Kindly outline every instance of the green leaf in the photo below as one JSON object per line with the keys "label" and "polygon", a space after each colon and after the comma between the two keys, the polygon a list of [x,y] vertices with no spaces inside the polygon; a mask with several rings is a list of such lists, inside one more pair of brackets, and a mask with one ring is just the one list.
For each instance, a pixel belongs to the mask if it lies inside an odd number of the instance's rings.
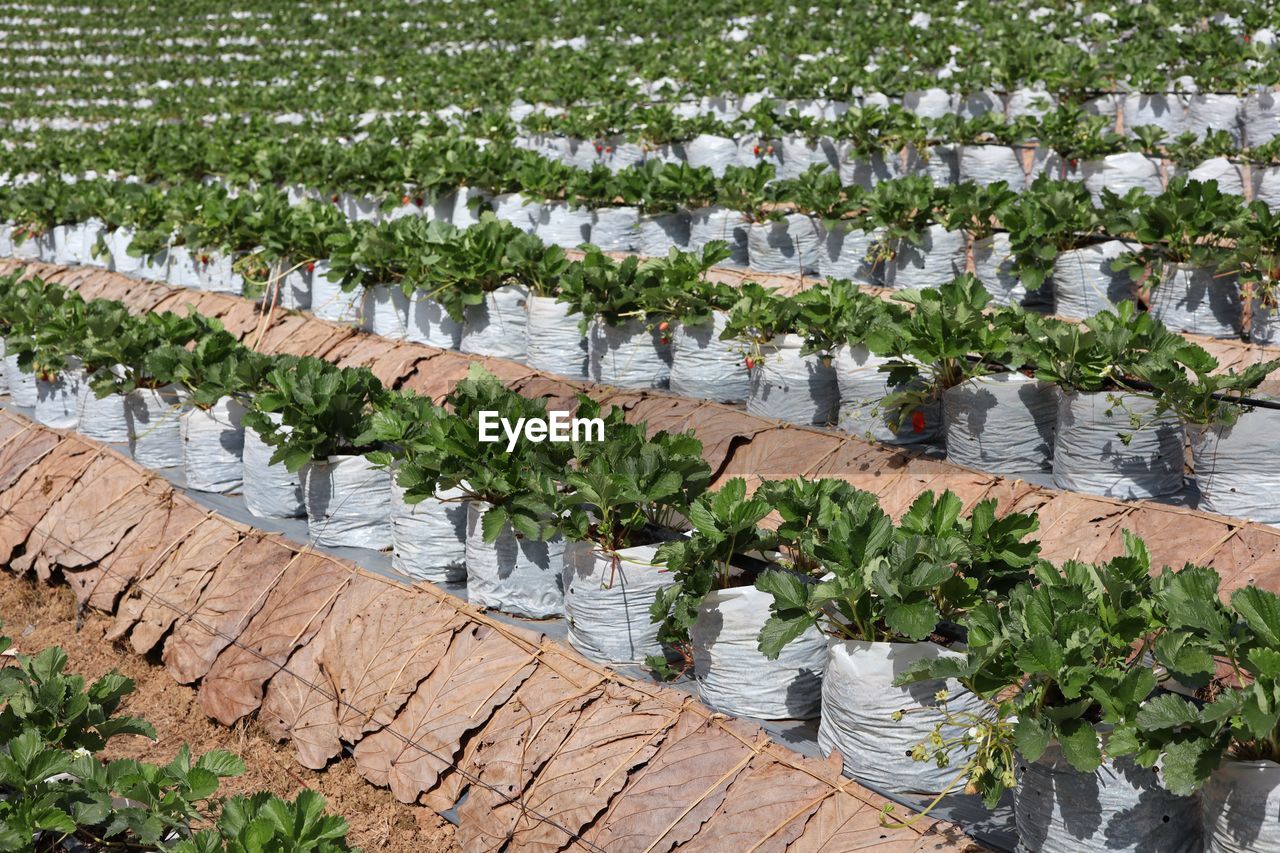
{"label": "green leaf", "polygon": [[914,640],[924,640],[936,627],[940,618],[938,610],[931,600],[909,602],[884,601],[884,622],[891,630],[904,637]]}
{"label": "green leaf", "polygon": [[1136,722],[1143,729],[1149,730],[1172,729],[1199,722],[1200,716],[1198,709],[1186,699],[1176,694],[1162,694],[1149,699],[1137,714]]}
{"label": "green leaf", "polygon": [[1014,728],[1014,741],[1019,753],[1028,761],[1036,761],[1042,756],[1050,741],[1052,733],[1049,721],[1038,717],[1020,716]]}
{"label": "green leaf", "polygon": [[1092,724],[1079,718],[1061,721],[1057,726],[1058,737],[1063,754],[1073,768],[1083,773],[1092,773],[1102,764],[1102,754],[1097,733]]}

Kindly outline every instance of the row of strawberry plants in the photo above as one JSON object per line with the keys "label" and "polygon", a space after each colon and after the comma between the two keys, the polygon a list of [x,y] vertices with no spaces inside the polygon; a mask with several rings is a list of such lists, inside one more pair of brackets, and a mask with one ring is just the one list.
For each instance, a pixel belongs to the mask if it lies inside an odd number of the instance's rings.
{"label": "row of strawberry plants", "polygon": [[[1058,315],[1081,318],[1145,291],[1156,315],[1176,329],[1223,337],[1239,336],[1244,328],[1242,290],[1254,298],[1249,334],[1258,343],[1274,337],[1275,214],[1260,200],[1247,204],[1215,183],[1176,178],[1155,198],[1131,190],[1122,196],[1103,188],[1095,196],[1079,183],[1037,179],[1025,193],[1013,193],[1003,184],[936,187],[925,177],[900,178],[869,190],[841,185],[834,173],[812,168],[797,179],[766,184],[771,166],[734,170],[719,181],[686,166],[648,164],[625,173],[636,185],[613,184],[607,172],[584,173],[580,182],[543,184],[540,191],[495,184],[496,196],[474,185],[433,199],[403,195],[375,238],[345,220],[376,216],[377,203],[345,195],[303,204],[300,195],[267,189],[237,194],[217,186],[181,184],[166,191],[128,183],[47,179],[0,191],[1,249],[62,262],[110,263],[124,271],[175,277],[180,284],[195,285],[203,274],[193,259],[210,259],[207,288],[240,288],[238,272],[260,283],[275,264],[285,273],[364,243],[393,240],[402,248],[382,247],[382,255],[400,255],[399,280],[415,247],[448,239],[399,218],[450,220],[461,227],[475,223],[486,206],[517,228],[564,247],[591,241],[603,249],[664,256],[673,248],[699,252],[713,239],[729,242],[729,261],[766,272],[814,270],[830,278],[850,278],[902,288],[934,286],[949,280],[969,265],[1000,302],[1054,299]],[[25,246],[25,237],[43,235],[46,241]]]}
{"label": "row of strawberry plants", "polygon": [[[1275,81],[1274,16],[1270,3],[1216,5],[1212,17],[1187,3],[1098,3],[1086,13],[1049,6],[1011,13],[999,3],[971,2],[961,10],[935,1],[896,5],[878,2],[856,14],[824,0],[802,15],[780,2],[690,10],[670,3],[650,4],[639,10],[577,9],[570,15],[498,2],[481,15],[464,7],[425,8],[361,2],[322,12],[257,3],[230,20],[214,4],[200,4],[175,17],[113,3],[102,19],[122,23],[106,27],[71,10],[33,13],[19,9],[12,19],[11,58],[32,60],[11,71],[27,88],[9,95],[10,110],[34,116],[76,110],[89,115],[125,115],[143,92],[151,109],[165,115],[287,107],[329,110],[469,104],[488,99],[570,102],[656,92],[711,94],[771,89],[786,97],[852,97],[864,91],[903,92],[939,83],[962,92],[1040,84],[1057,93],[1082,97],[1101,90],[1165,91],[1172,86],[1203,91],[1230,91]],[[96,67],[82,61],[99,53],[127,61]],[[74,70],[50,60],[82,60]]]}
{"label": "row of strawberry plants", "polygon": [[[130,735],[157,739],[154,727],[142,718],[120,714],[121,706],[134,691],[133,681],[113,670],[91,683],[67,671],[68,657],[60,647],[49,647],[33,655],[14,653],[0,673],[0,737],[6,746],[0,760],[0,849],[8,851],[107,850],[168,851],[175,853],[249,853],[266,850],[330,852],[348,850],[346,820],[326,813],[324,798],[306,788],[291,802],[266,792],[228,797],[217,794],[222,779],[243,775],[246,764],[233,753],[217,749],[195,757],[184,743],[170,763],[161,765],[130,759],[105,759],[102,754],[110,741]],[[0,635],[0,654],[13,646],[11,638]]]}
{"label": "row of strawberry plants", "polygon": [[[1274,649],[1277,596],[1251,587],[1235,593],[1230,610],[1217,602],[1217,574],[1197,566],[1152,577],[1144,548],[1131,538],[1124,555],[1102,564],[1050,567],[1037,557],[1034,516],[1016,513],[996,519],[992,500],[965,513],[953,494],[923,494],[895,524],[866,493],[837,480],[764,482],[750,497],[741,479],[708,491],[711,474],[694,435],[656,433],[581,398],[575,417],[600,420],[600,432],[561,441],[483,441],[484,412],[496,412],[509,422],[549,417],[545,404],[511,392],[482,371],[474,371],[438,406],[416,395],[385,390],[366,368],[341,369],[312,358],[264,357],[242,348],[211,321],[160,314],[129,319],[118,302],[83,302],[42,281],[9,279],[4,316],[33,301],[57,305],[47,318],[83,312],[81,370],[95,370],[96,399],[131,409],[115,395],[118,381],[172,395],[175,408],[128,438],[139,461],[165,468],[175,462],[153,452],[171,418],[187,423],[187,473],[217,446],[223,469],[240,464],[246,504],[257,515],[304,513],[317,544],[392,547],[396,567],[413,577],[437,582],[466,579],[468,597],[478,604],[527,616],[567,615],[571,643],[592,659],[614,664],[645,659],[660,674],[691,667],[701,698],[724,712],[764,718],[820,717],[819,745],[841,750],[847,773],[891,790],[942,793],[965,780],[992,803],[1012,786],[1024,842],[1111,850],[1119,837],[1168,839],[1197,850],[1201,817],[1209,834],[1275,833],[1269,817],[1221,808],[1222,799],[1276,787]],[[1103,780],[1106,801],[1120,804],[1083,835],[1073,805]],[[190,433],[191,414],[217,399],[228,415],[203,440]],[[23,356],[48,383],[62,332]],[[115,369],[102,343],[125,338],[147,354]],[[1219,674],[1214,661],[1226,660],[1232,676],[1218,680],[1207,704],[1191,693]],[[1187,797],[1208,780],[1204,809]],[[77,428],[98,427],[82,414]],[[780,524],[760,526],[776,510]]]}

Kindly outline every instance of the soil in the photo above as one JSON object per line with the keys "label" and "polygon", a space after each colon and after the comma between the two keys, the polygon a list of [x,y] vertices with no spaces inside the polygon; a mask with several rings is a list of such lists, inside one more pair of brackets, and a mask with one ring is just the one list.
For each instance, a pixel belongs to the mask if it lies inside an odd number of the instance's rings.
{"label": "soil", "polygon": [[320,773],[297,766],[288,744],[277,744],[251,721],[227,729],[205,718],[196,700],[196,690],[177,684],[162,667],[103,639],[112,620],[102,614],[89,612],[77,633],[74,623],[74,598],[69,588],[33,583],[0,570],[0,617],[3,634],[13,638],[13,650],[30,654],[52,645],[62,646],[69,658],[68,671],[92,681],[114,668],[135,681],[136,691],[125,699],[121,712],[144,718],[155,727],[159,740],[154,744],[144,737],[122,736],[109,743],[103,758],[133,758],[159,764],[168,763],[182,743],[190,743],[193,756],[219,747],[237,753],[247,764],[246,774],[222,781],[222,794],[251,793],[264,790],[292,799],[302,788],[312,788],[324,796],[330,813],[342,815],[349,823],[348,843],[378,853],[444,853],[461,849],[454,840],[454,827],[429,808],[400,804],[387,790],[376,788],[359,775],[350,759],[339,760]]}

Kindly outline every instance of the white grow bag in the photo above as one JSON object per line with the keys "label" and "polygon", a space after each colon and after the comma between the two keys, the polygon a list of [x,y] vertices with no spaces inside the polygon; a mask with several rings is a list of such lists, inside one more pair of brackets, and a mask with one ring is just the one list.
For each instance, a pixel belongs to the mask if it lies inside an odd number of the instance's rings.
{"label": "white grow bag", "polygon": [[183,465],[183,445],[180,422],[181,404],[177,390],[174,386],[166,386],[159,389],[136,389],[125,395],[125,414],[129,429],[129,443],[131,455],[138,463],[151,468],[168,468]]}
{"label": "white grow bag", "polygon": [[[293,518],[305,515],[300,474],[289,472],[282,463],[270,464],[274,448],[266,444],[255,431],[248,429],[245,433],[243,452],[243,495],[247,509],[253,516],[261,518]],[[281,429],[286,431],[290,428],[281,424],[281,415],[268,412],[267,417]]]}
{"label": "white grow bag", "polygon": [[1053,270],[1053,289],[1056,306],[1055,313],[1067,318],[1086,318],[1115,308],[1115,304],[1134,297],[1134,286],[1131,278],[1127,272],[1112,270],[1112,264],[1115,259],[1132,249],[1131,245],[1119,240],[1109,240],[1104,242],[1062,252],[1055,260]]}
{"label": "white grow bag", "polygon": [[[946,717],[934,695],[943,688],[949,692],[948,708],[953,714],[979,713],[986,704],[952,679],[935,679],[897,687],[893,681],[917,661],[958,655],[931,642],[906,643],[834,640],[830,641],[822,683],[822,709],[817,741],[822,756],[838,748],[844,760],[844,773],[894,792],[937,793],[948,787],[970,754],[953,753],[951,766],[940,769],[934,761],[916,761],[909,756],[915,746],[926,740]],[[958,736],[957,726],[943,725],[942,736],[949,739]],[[896,723],[892,717],[899,711],[905,712]]]}
{"label": "white grow bag", "polygon": [[[1124,499],[1147,499],[1176,493],[1182,488],[1184,435],[1181,422],[1168,414],[1155,419],[1149,418],[1155,404],[1148,399],[1126,395],[1119,397],[1123,404],[1111,401],[1118,396],[1107,392],[1083,393],[1062,393],[1058,396],[1058,415],[1054,443],[1053,483],[1056,488]],[[1130,422],[1130,411],[1143,417],[1143,428],[1135,432]],[[1125,445],[1120,436],[1132,433],[1130,443]]]}
{"label": "white grow bag", "polygon": [[1270,91],[1251,93],[1246,97],[1242,110],[1242,121],[1245,144],[1251,147],[1260,146],[1280,134],[1280,93]]}
{"label": "white grow bag", "polygon": [[311,311],[318,318],[348,325],[360,325],[363,294],[359,289],[344,291],[338,283],[328,280],[328,262],[322,261],[317,263],[311,278],[312,287],[311,302]]}
{"label": "white grow bag", "polygon": [[1085,185],[1092,197],[1095,204],[1100,204],[1102,190],[1107,187],[1119,195],[1123,195],[1135,187],[1152,196],[1158,195],[1164,190],[1158,163],[1153,159],[1139,152],[1125,152],[1106,156],[1099,160],[1083,161],[1080,171]]}
{"label": "white grow bag", "polygon": [[1130,93],[1124,97],[1121,106],[1125,128],[1131,132],[1133,128],[1140,126],[1157,126],[1165,132],[1165,141],[1171,140],[1188,131],[1187,106],[1183,96],[1173,93]]}
{"label": "white grow bag", "polygon": [[448,315],[441,303],[422,292],[416,290],[410,295],[406,296],[401,289],[395,288],[392,292],[392,299],[398,304],[402,304],[406,319],[405,340],[445,349],[458,349],[463,327]]}
{"label": "white grow bag", "polygon": [[527,341],[527,364],[534,369],[575,379],[587,378],[587,342],[579,327],[580,315],[572,313],[569,305],[559,302],[553,296],[530,296],[528,302]]}
{"label": "white grow bag", "polygon": [[1206,511],[1247,519],[1275,526],[1280,524],[1280,504],[1275,499],[1280,490],[1280,471],[1275,468],[1275,461],[1280,459],[1280,431],[1277,427],[1280,411],[1258,408],[1241,412],[1235,424],[1187,425],[1186,429],[1192,453],[1192,464],[1200,494],[1199,508]]}
{"label": "white grow bag", "polygon": [[1021,305],[1026,297],[1026,290],[1015,272],[1009,236],[1006,232],[997,232],[987,237],[974,240],[971,247],[975,275],[992,296],[993,305]]}
{"label": "white grow bag", "polygon": [[545,541],[532,541],[517,536],[508,522],[492,544],[484,542],[481,521],[486,505],[476,501],[467,501],[467,533],[465,551],[468,601],[477,605],[535,619],[564,615],[563,589],[566,545],[560,535]]}
{"label": "white grow bag", "polygon": [[52,382],[41,378],[36,378],[36,402],[34,408],[34,419],[45,426],[57,429],[75,429],[78,424],[79,402],[82,393],[81,388],[85,381],[84,371],[79,365],[79,359],[68,359],[68,365]]}
{"label": "white grow bag", "polygon": [[832,222],[825,230],[825,237],[818,256],[818,273],[827,279],[845,279],[861,283],[879,284],[883,281],[884,264],[875,262],[871,257],[872,248],[883,240],[883,231],[879,229],[865,231],[848,221]]}
{"label": "white grow bag", "polygon": [[835,415],[838,398],[838,388],[832,359],[818,354],[800,355],[804,340],[794,335],[785,335],[782,340],[760,346],[761,361],[750,370],[750,382],[746,408],[749,414],[805,425],[825,425],[831,423]]}
{"label": "white grow bag", "polygon": [[613,326],[599,316],[591,321],[588,336],[588,366],[591,380],[623,388],[668,388],[672,361],[672,345],[661,341],[671,333],[647,328],[645,319],[634,318],[619,326]]}
{"label": "white grow bag", "polygon": [[759,633],[768,617],[772,596],[751,586],[712,591],[704,598],[690,632],[693,648],[694,670],[699,696],[704,703],[726,714],[764,719],[812,719],[820,714],[822,674],[826,653],[826,639],[813,627],[784,647],[776,660],[767,659],[758,649]]}
{"label": "white grow bag", "polygon": [[858,154],[852,143],[842,142],[836,146],[836,165],[843,186],[855,185],[869,189],[882,182],[895,179],[902,176],[903,172],[902,160],[899,152],[874,152],[870,154]]}
{"label": "white grow bag", "polygon": [[19,357],[17,353],[10,354],[6,353],[4,360],[4,372],[9,394],[12,402],[15,406],[26,408],[34,408],[37,401],[37,393],[36,380],[33,374],[22,370],[18,364]]}
{"label": "white grow bag", "polygon": [[682,396],[726,402],[740,402],[747,399],[750,387],[750,374],[746,368],[740,344],[732,340],[721,340],[720,336],[727,325],[727,315],[721,312],[714,312],[710,323],[695,325],[675,323],[672,337],[672,356],[669,385],[671,391]]}
{"label": "white grow bag", "polygon": [[897,289],[938,287],[950,282],[965,271],[967,262],[966,234],[961,231],[950,231],[940,224],[932,224],[922,233],[922,243],[918,247],[905,240],[898,241],[894,254],[885,271],[885,283]]}
{"label": "white grow bag", "polygon": [[727,167],[738,163],[738,145],[734,139],[710,134],[700,134],[684,144],[686,162],[693,167],[705,167],[710,169],[717,178],[723,177]]}
{"label": "white grow bag", "polygon": [[1025,188],[1027,177],[1022,161],[1021,151],[1010,146],[973,144],[961,146],[959,158],[959,176],[961,181],[972,182],[985,187],[1000,181],[1005,181],[1013,191],[1020,191]]}
{"label": "white grow bag", "polygon": [[1238,146],[1243,138],[1242,118],[1243,100],[1239,96],[1232,94],[1205,93],[1192,95],[1188,101],[1187,129],[1196,135],[1198,140],[1203,140],[1208,131],[1226,130]]}
{"label": "white grow bag", "polygon": [[500,220],[508,222],[526,233],[533,233],[535,226],[535,215],[538,209],[527,197],[520,193],[505,193],[494,197],[491,201],[495,217]]}
{"label": "white grow bag", "polygon": [[207,410],[189,405],[181,414],[180,427],[183,444],[183,467],[187,486],[193,490],[212,493],[226,493],[238,491],[243,483],[243,452],[245,440],[245,430],[241,422],[246,409],[243,403],[230,397],[223,397]]}
{"label": "white grow bag", "polygon": [[657,638],[660,625],[652,621],[650,610],[660,589],[671,584],[671,575],[654,562],[658,545],[637,546],[618,551],[616,559],[583,543],[582,547],[572,547],[566,552],[565,596],[564,605],[568,623],[568,639],[572,646],[589,659],[604,664],[642,663],[647,656],[661,654],[662,647]]}
{"label": "white grow bag", "polygon": [[727,263],[737,266],[748,266],[750,262],[749,247],[749,233],[751,224],[742,213],[719,205],[709,205],[693,211],[690,216],[689,227],[688,252],[699,253],[711,241],[722,241],[728,244],[730,255]]}
{"label": "white grow bag", "polygon": [[1044,472],[1052,469],[1054,441],[1057,417],[1057,386],[1030,378],[1021,373],[1002,373],[975,378],[943,392],[943,408],[946,433],[945,441],[948,461],[989,473],[1012,475],[1027,472]]}
{"label": "white grow bag", "polygon": [[1242,167],[1225,157],[1215,157],[1202,162],[1187,173],[1188,179],[1206,183],[1210,181],[1216,181],[1220,191],[1226,194],[1245,196],[1245,179]]}
{"label": "white grow bag", "polygon": [[799,275],[818,271],[820,251],[825,239],[821,226],[814,218],[807,215],[794,213],[777,220],[752,223],[748,231],[748,254],[750,267],[761,272]]}
{"label": "white grow bag", "polygon": [[1280,849],[1280,765],[1270,760],[1238,761],[1227,758],[1210,777],[1201,792],[1201,814],[1205,853],[1245,853]]}
{"label": "white grow bag", "polygon": [[464,353],[507,358],[522,362],[526,360],[527,312],[528,289],[522,286],[508,285],[487,293],[483,303],[466,307],[459,343],[459,350]]}
{"label": "white grow bag", "polygon": [[630,252],[635,250],[638,238],[639,220],[638,208],[627,206],[597,208],[592,215],[591,242],[605,252]]}
{"label": "white grow bag", "polygon": [[1019,853],[1109,853],[1113,851],[1187,853],[1200,850],[1199,811],[1195,797],[1178,797],[1161,788],[1156,771],[1139,767],[1127,758],[1105,760],[1099,769],[1089,774],[1078,772],[1066,760],[1058,743],[1051,743],[1037,762],[1028,762],[1019,757],[1016,763],[1018,782],[1013,794]]}
{"label": "white grow bag", "polygon": [[125,412],[124,395],[117,393],[111,393],[99,400],[87,380],[80,387],[81,394],[78,403],[77,431],[88,438],[108,443],[127,444],[129,437],[129,426]]}
{"label": "white grow bag", "polygon": [[413,579],[437,583],[461,582],[466,579],[465,548],[467,529],[467,505],[460,490],[447,490],[413,505],[404,501],[405,490],[393,480],[391,484],[391,505],[390,516],[392,547],[391,565],[393,569]]}
{"label": "white grow bag", "polygon": [[1159,283],[1151,292],[1150,307],[1152,314],[1163,322],[1169,329],[1220,338],[1239,338],[1242,326],[1242,301],[1237,276],[1233,274],[1218,275],[1213,268],[1197,268],[1180,264],[1166,264]]}
{"label": "white grow bag", "polygon": [[863,345],[839,347],[833,361],[838,393],[837,425],[843,432],[881,442],[895,444],[921,444],[934,442],[941,433],[941,406],[934,400],[920,409],[924,422],[923,428],[917,433],[913,419],[914,412],[898,413],[884,408],[883,399],[894,390],[889,384],[889,373],[881,370],[891,360],[873,354]]}
{"label": "white grow bag", "polygon": [[1269,167],[1258,166],[1251,170],[1252,199],[1263,201],[1273,212],[1280,208],[1280,167],[1275,166]]}
{"label": "white grow bag", "polygon": [[570,206],[564,202],[550,201],[541,205],[534,219],[534,232],[544,243],[570,249],[575,248],[584,243],[590,242],[592,226],[592,213],[588,208]]}
{"label": "white grow bag", "polygon": [[638,217],[634,244],[638,253],[646,256],[665,257],[672,248],[683,249],[687,246],[689,238],[689,222],[686,214],[682,212],[664,214],[642,215]]}
{"label": "white grow bag", "polygon": [[[362,310],[363,328],[373,334],[395,340],[405,340],[407,336],[407,319],[408,300],[397,285],[381,284],[364,289],[362,297]],[[394,298],[394,293],[399,293],[402,298],[398,300]]]}
{"label": "white grow bag", "polygon": [[336,547],[354,547],[378,550],[390,548],[392,543],[391,522],[391,482],[389,472],[384,468],[378,468],[361,455],[331,455],[325,460],[313,460],[300,470],[309,536],[317,545]]}

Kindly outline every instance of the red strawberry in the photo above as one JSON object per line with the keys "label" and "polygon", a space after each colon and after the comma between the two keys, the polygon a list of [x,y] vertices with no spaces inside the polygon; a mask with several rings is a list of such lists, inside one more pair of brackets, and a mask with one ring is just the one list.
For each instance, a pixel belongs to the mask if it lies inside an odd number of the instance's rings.
{"label": "red strawberry", "polygon": [[595,149],[598,155],[604,151],[604,146],[599,143],[595,143]]}
{"label": "red strawberry", "polygon": [[1251,36],[1247,35],[1244,35],[1243,38],[1244,43],[1249,44],[1251,41]]}
{"label": "red strawberry", "polygon": [[612,146],[606,146],[604,150],[606,154],[611,154],[614,150]]}
{"label": "red strawberry", "polygon": [[924,413],[920,411],[917,411],[912,414],[911,420],[914,433],[920,433],[924,431],[926,424]]}
{"label": "red strawberry", "polygon": [[658,330],[664,332],[668,330],[670,325],[668,321],[663,321],[657,325]]}
{"label": "red strawberry", "polygon": [[315,262],[309,262],[307,265],[307,272],[310,273],[314,272],[315,266]]}
{"label": "red strawberry", "polygon": [[752,370],[755,366],[755,362],[753,358],[747,357],[744,361],[745,365],[748,370]]}
{"label": "red strawberry", "polygon": [[772,155],[774,152],[774,146],[770,144],[767,148],[767,154]]}
{"label": "red strawberry", "polygon": [[407,206],[410,202],[410,196],[406,194],[402,196],[402,204]]}
{"label": "red strawberry", "polygon": [[338,204],[340,198],[338,194],[334,194],[331,198],[332,203],[337,204]]}

